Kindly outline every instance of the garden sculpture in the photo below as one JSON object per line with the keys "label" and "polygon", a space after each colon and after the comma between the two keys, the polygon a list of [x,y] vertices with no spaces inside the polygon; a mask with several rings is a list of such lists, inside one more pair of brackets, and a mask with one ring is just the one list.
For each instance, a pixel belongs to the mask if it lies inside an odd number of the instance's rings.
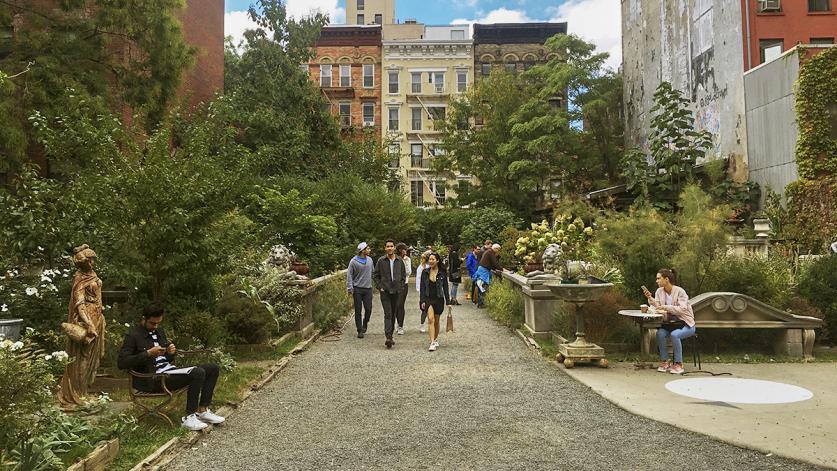
{"label": "garden sculpture", "polygon": [[544,272],[546,273],[561,276],[562,264],[563,251],[560,245],[556,244],[549,244],[544,251],[542,257]]}
{"label": "garden sculpture", "polygon": [[264,262],[265,267],[279,268],[283,271],[289,271],[291,263],[295,258],[295,254],[289,249],[283,245],[274,245],[270,250],[268,257]]}
{"label": "garden sculpture", "polygon": [[94,272],[96,253],[85,244],[74,249],[73,260],[77,270],[74,276],[69,305],[67,321],[61,325],[67,335],[66,350],[71,360],[65,368],[65,372],[61,380],[58,399],[63,407],[71,409],[84,404],[84,397],[95,379],[97,370],[105,350],[105,342],[106,322],[103,314],[102,293],[102,282]]}

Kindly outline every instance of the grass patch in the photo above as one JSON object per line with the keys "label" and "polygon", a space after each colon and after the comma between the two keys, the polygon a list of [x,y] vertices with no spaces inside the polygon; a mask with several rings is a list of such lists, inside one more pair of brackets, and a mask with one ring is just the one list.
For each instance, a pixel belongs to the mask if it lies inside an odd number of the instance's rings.
{"label": "grass patch", "polygon": [[494,320],[499,323],[515,329],[523,325],[524,321],[524,303],[521,294],[509,283],[502,280],[499,276],[494,276],[486,296],[485,303],[489,316]]}
{"label": "grass patch", "polygon": [[238,363],[263,361],[278,360],[287,354],[300,342],[301,338],[299,335],[292,335],[287,339],[269,350],[246,352],[247,351],[232,352],[233,357]]}

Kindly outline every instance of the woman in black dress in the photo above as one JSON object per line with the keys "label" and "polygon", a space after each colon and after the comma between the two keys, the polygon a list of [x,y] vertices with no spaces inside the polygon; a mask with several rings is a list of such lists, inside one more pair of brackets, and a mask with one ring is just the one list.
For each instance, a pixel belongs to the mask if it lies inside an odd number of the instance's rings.
{"label": "woman in black dress", "polygon": [[428,257],[428,264],[429,268],[423,270],[420,287],[420,306],[423,311],[432,308],[432,316],[428,310],[428,317],[430,321],[430,331],[431,343],[429,347],[429,351],[435,351],[439,346],[438,338],[440,331],[441,315],[444,311],[446,305],[450,305],[449,289],[448,284],[447,275],[443,266],[440,262],[440,256],[436,253],[431,253]]}

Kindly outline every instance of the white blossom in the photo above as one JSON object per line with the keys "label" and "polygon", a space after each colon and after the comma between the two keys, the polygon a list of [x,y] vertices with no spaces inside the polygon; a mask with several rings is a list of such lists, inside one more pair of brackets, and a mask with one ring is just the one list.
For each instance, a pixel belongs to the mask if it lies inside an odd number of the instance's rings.
{"label": "white blossom", "polygon": [[10,349],[11,351],[15,351],[20,349],[24,346],[23,342],[19,341],[17,341],[12,344],[11,343]]}
{"label": "white blossom", "polygon": [[50,283],[52,282],[52,279],[48,276],[46,274],[42,274],[41,277],[40,281],[43,283],[43,282]]}
{"label": "white blossom", "polygon": [[55,359],[59,361],[64,361],[68,359],[69,358],[68,353],[62,350],[60,351],[56,351],[51,353],[50,356]]}
{"label": "white blossom", "polygon": [[28,296],[36,295],[38,294],[38,290],[36,288],[32,287],[27,287],[25,291]]}
{"label": "white blossom", "polygon": [[2,304],[0,307],[0,312],[8,312],[8,308],[7,304]]}
{"label": "white blossom", "polygon": [[46,355],[44,355],[44,360],[48,361],[52,360],[53,356],[50,354]]}
{"label": "white blossom", "polygon": [[0,341],[0,349],[6,349],[12,346],[12,341],[7,339],[3,339],[5,340]]}

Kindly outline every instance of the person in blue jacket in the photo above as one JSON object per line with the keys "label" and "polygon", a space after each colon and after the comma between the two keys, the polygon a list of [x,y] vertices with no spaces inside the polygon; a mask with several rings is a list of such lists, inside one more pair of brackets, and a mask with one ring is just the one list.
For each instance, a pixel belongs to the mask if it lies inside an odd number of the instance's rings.
{"label": "person in blue jacket", "polygon": [[475,305],[477,302],[477,295],[476,274],[479,264],[478,253],[480,249],[478,245],[474,245],[466,258],[466,266],[471,282],[471,300]]}

